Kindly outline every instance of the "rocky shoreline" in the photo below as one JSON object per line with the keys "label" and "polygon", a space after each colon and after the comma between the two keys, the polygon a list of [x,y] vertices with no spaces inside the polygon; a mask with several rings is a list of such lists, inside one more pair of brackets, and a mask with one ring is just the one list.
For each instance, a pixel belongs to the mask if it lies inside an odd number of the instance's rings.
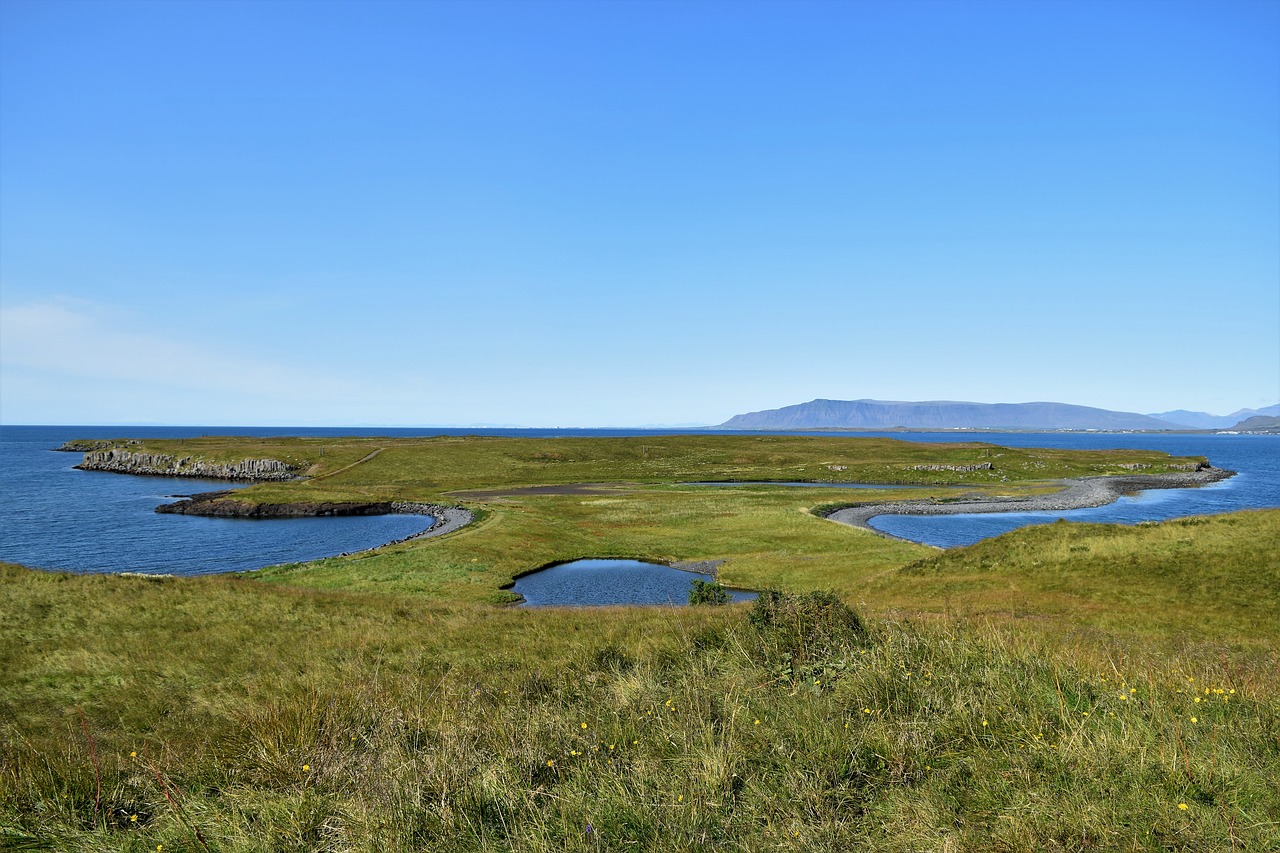
{"label": "rocky shoreline", "polygon": [[178,457],[170,455],[128,450],[114,447],[99,450],[80,442],[69,442],[57,449],[64,451],[85,453],[82,462],[74,467],[86,470],[149,476],[183,477],[258,482],[271,481],[278,482],[299,479],[297,467],[275,459],[246,459],[231,463],[213,463],[193,457]]}
{"label": "rocky shoreline", "polygon": [[473,512],[460,507],[429,503],[397,501],[349,502],[319,502],[305,501],[275,504],[259,504],[234,498],[235,491],[216,491],[194,495],[173,503],[160,505],[155,508],[156,513],[251,519],[406,514],[431,516],[436,520],[427,530],[385,544],[390,545],[415,539],[439,536],[461,528],[474,520]]}
{"label": "rocky shoreline", "polygon": [[871,527],[868,520],[879,515],[934,515],[1042,511],[1061,511],[1102,506],[1113,502],[1120,497],[1151,489],[1190,488],[1202,486],[1235,476],[1235,472],[1206,465],[1193,472],[1143,475],[1102,476],[1066,480],[1066,488],[1052,494],[1027,497],[965,499],[943,502],[923,500],[854,504],[824,513],[826,519],[867,530],[888,538],[902,539]]}

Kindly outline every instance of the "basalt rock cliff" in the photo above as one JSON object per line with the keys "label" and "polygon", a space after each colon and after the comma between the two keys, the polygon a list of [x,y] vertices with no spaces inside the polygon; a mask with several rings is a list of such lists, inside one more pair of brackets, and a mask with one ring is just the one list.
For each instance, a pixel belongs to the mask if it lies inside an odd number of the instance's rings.
{"label": "basalt rock cliff", "polygon": [[151,475],[251,481],[289,481],[298,476],[296,468],[278,460],[270,459],[247,459],[225,463],[216,463],[193,457],[180,457],[169,455],[113,448],[87,451],[82,462],[75,467],[79,469],[141,475]]}

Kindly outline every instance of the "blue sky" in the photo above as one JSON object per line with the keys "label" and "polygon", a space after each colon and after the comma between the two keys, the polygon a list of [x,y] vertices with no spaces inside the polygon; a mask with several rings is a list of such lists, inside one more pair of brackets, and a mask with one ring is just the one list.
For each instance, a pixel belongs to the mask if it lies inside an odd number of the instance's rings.
{"label": "blue sky", "polygon": [[1144,412],[1183,408],[1221,413],[1280,401],[1280,2],[536,2],[0,2],[0,422],[345,425],[515,424],[541,426],[718,423],[737,413],[824,398],[1011,402],[1049,400]]}

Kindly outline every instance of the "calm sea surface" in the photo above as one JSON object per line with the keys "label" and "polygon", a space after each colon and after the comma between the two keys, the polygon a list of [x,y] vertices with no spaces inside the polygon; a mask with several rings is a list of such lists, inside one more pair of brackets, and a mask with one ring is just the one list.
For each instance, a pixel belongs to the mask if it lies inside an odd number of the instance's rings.
{"label": "calm sea surface", "polygon": [[[81,572],[134,572],[191,575],[247,570],[280,563],[308,560],[372,547],[425,530],[432,522],[429,517],[405,515],[257,520],[155,514],[154,507],[197,492],[235,488],[227,481],[135,476],[74,470],[83,455],[51,450],[71,438],[152,437],[184,437],[218,432],[210,429],[175,429],[67,427],[1,427],[0,432],[0,560],[41,568]],[[228,434],[247,434],[249,429],[224,431]]]}
{"label": "calm sea surface", "polygon": [[[144,477],[74,470],[81,456],[52,450],[72,438],[185,437],[204,435],[457,435],[481,432],[473,429],[360,429],[5,426],[0,427],[0,560],[41,568],[86,572],[138,572],[200,574],[245,570],[279,563],[302,561],[368,548],[421,531],[431,522],[419,516],[398,516],[254,520],[154,514],[154,506],[195,492],[229,488],[223,481]],[[1201,489],[1153,491],[1100,508],[1059,513],[1029,513],[935,517],[880,516],[872,524],[889,533],[944,546],[969,543],[1025,525],[1059,518],[1123,523],[1280,505],[1280,437],[1197,435],[1053,434],[858,433],[930,442],[980,440],[994,444],[1095,449],[1122,447],[1162,450],[1178,455],[1204,455],[1216,466],[1240,471],[1239,477]],[[635,436],[688,432],[677,430],[492,430],[482,434],[532,437],[579,436]]]}

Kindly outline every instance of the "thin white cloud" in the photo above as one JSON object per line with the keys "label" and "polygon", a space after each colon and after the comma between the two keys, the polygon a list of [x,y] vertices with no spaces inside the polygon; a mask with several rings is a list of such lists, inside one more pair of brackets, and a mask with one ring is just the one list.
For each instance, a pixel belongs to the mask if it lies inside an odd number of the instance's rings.
{"label": "thin white cloud", "polygon": [[[335,372],[330,364],[304,368],[238,352],[231,335],[221,341],[204,329],[187,336],[178,317],[170,330],[140,330],[138,318],[126,310],[82,300],[54,299],[0,307],[0,365],[8,376],[39,374],[45,382],[73,396],[91,389],[95,398],[113,386],[132,389],[143,383],[159,394],[173,393],[175,401],[200,394],[250,416],[254,401],[271,400],[273,408],[322,406],[326,411],[366,403],[387,393],[387,388]],[[23,410],[26,400],[8,398],[6,408]],[[27,385],[14,382],[10,390],[17,394]],[[173,412],[171,418],[182,420],[185,412]]]}

